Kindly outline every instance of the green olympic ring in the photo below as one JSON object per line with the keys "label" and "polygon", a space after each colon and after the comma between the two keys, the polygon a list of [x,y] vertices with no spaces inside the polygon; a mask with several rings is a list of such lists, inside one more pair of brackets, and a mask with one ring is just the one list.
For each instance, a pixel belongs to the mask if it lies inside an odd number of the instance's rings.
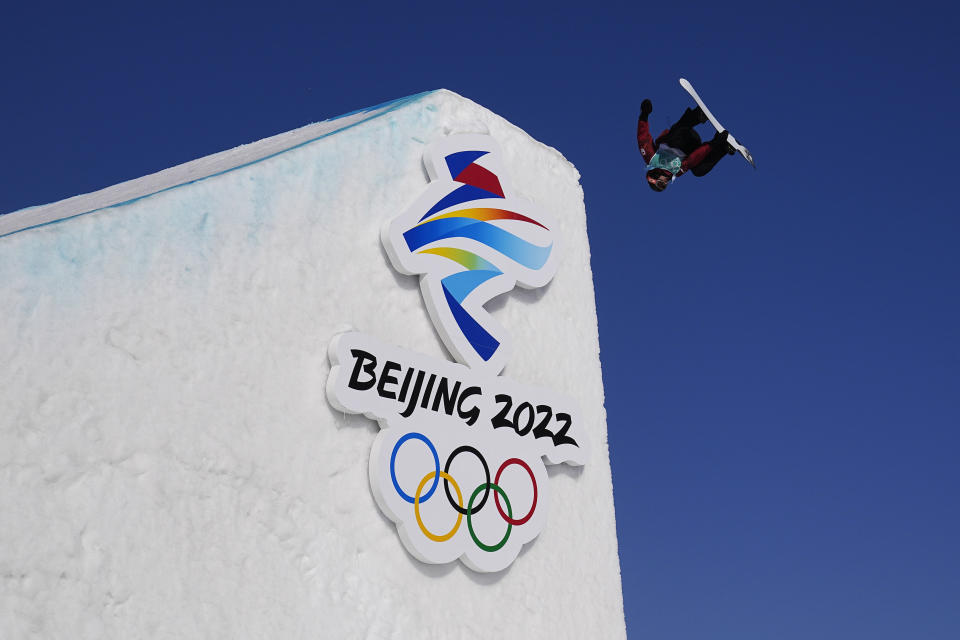
{"label": "green olympic ring", "polygon": [[502,548],[509,538],[513,525],[508,521],[506,532],[503,538],[496,545],[486,545],[477,536],[472,525],[473,502],[481,491],[488,490],[492,488],[502,497],[506,503],[508,515],[512,519],[512,509],[508,498],[504,490],[496,484],[492,483],[485,483],[478,486],[471,496],[468,502],[467,515],[467,522],[469,531],[472,538],[476,545],[483,550],[489,552],[494,552]]}

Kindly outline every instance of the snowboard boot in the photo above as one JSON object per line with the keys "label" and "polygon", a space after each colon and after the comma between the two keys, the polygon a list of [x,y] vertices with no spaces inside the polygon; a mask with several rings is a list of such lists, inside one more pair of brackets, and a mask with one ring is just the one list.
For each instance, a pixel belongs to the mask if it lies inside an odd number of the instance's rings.
{"label": "snowboard boot", "polygon": [[736,150],[727,140],[729,132],[725,130],[717,133],[711,141],[711,145],[715,148],[723,148],[727,155],[735,155]]}
{"label": "snowboard boot", "polygon": [[705,123],[709,120],[706,115],[703,111],[699,105],[691,111],[696,118],[699,125]]}

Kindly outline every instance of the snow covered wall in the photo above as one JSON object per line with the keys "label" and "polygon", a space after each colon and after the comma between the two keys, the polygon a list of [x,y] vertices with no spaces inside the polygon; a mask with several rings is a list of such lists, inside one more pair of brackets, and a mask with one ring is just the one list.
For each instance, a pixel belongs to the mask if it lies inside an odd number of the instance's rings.
{"label": "snow covered wall", "polygon": [[[617,638],[625,635],[595,309],[583,197],[576,169],[560,155],[493,113],[449,91],[434,91],[293,131],[87,195],[0,216],[0,626],[0,638]],[[560,242],[555,274],[547,287],[514,290],[485,305],[514,345],[502,376],[576,400],[592,451],[583,466],[548,465],[549,518],[505,570],[480,574],[461,563],[425,564],[411,554],[371,493],[368,463],[380,426],[370,418],[336,410],[326,396],[332,340],[350,328],[431,359],[452,360],[428,314],[416,277],[394,271],[381,242],[381,229],[423,193],[429,181],[423,160],[426,146],[453,134],[490,134],[498,143],[516,195],[551,213]]]}

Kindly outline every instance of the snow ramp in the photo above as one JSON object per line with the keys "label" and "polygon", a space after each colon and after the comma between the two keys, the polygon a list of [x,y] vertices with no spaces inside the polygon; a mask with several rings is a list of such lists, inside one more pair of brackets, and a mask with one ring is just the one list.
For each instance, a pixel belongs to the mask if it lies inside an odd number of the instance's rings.
{"label": "snow ramp", "polygon": [[[309,126],[98,191],[0,216],[0,507],[0,638],[286,638],[624,637],[625,633],[595,307],[580,175],[562,155],[476,103],[446,90],[427,92]],[[338,410],[325,391],[331,372],[331,344],[347,330],[359,331],[433,362],[453,359],[435,327],[416,278],[391,268],[380,230],[419,197],[431,180],[423,162],[426,147],[457,134],[486,134],[497,141],[514,193],[553,215],[559,255],[550,284],[497,296],[485,309],[510,336],[513,347],[501,376],[574,399],[592,452],[583,466],[549,466],[549,522],[504,570],[483,574],[458,561],[431,565],[416,558],[371,493],[370,448],[380,429],[375,419]],[[477,531],[486,541],[500,534]]]}

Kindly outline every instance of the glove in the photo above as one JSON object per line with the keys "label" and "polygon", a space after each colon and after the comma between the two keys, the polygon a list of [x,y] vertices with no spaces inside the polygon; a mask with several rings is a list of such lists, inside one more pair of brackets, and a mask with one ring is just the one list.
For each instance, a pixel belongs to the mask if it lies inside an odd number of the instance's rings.
{"label": "glove", "polygon": [[646,121],[653,108],[652,103],[649,99],[644,99],[641,104],[640,120]]}

